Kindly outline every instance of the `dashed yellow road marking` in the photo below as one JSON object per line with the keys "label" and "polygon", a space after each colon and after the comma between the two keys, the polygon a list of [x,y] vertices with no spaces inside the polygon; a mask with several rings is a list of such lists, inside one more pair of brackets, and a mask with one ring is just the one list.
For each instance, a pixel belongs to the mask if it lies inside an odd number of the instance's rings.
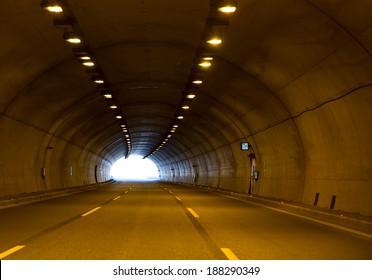
{"label": "dashed yellow road marking", "polygon": [[84,217],[100,209],[102,207],[97,207],[81,215],[83,217]]}
{"label": "dashed yellow road marking", "polygon": [[173,194],[173,192],[171,191],[168,192],[171,194]]}
{"label": "dashed yellow road marking", "polygon": [[222,252],[225,254],[229,261],[230,260],[239,260],[239,258],[230,250],[232,249],[226,248],[221,248]]}
{"label": "dashed yellow road marking", "polygon": [[179,201],[181,201],[181,199],[180,198],[176,196],[175,198]]}
{"label": "dashed yellow road marking", "polygon": [[186,209],[196,218],[199,218],[199,216],[193,209],[189,208]]}
{"label": "dashed yellow road marking", "polygon": [[0,259],[2,259],[13,253],[18,251],[24,248],[26,246],[24,245],[20,245],[16,246],[0,254]]}
{"label": "dashed yellow road marking", "polygon": [[119,196],[113,199],[114,201],[120,198],[122,196]]}

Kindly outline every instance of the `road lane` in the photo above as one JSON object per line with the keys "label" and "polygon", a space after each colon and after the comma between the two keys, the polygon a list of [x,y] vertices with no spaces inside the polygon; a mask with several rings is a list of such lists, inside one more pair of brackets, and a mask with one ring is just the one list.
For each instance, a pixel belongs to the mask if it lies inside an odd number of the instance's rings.
{"label": "road lane", "polygon": [[0,234],[0,252],[3,252],[15,246],[32,240],[39,237],[48,232],[64,225],[80,217],[80,215],[101,204],[104,204],[112,198],[120,194],[125,190],[130,188],[130,183],[111,183],[99,188],[70,195],[33,203],[18,206],[10,208],[0,209],[0,219],[1,223]]}
{"label": "road lane", "polygon": [[208,259],[223,258],[222,254],[215,253],[219,248],[210,248],[211,244],[205,242],[205,238],[196,230],[185,211],[169,194],[159,187],[153,184],[147,184],[135,183],[135,187],[126,194],[121,196],[120,199],[114,200],[117,196],[113,196],[111,203],[107,203],[97,211],[93,212],[81,219],[77,219],[30,242],[24,250],[15,252],[7,259]]}
{"label": "road lane", "polygon": [[204,192],[194,188],[166,184],[167,189],[172,191],[174,195],[182,199],[183,203],[197,212],[200,216],[199,221],[218,246],[230,248],[236,254],[239,259],[368,259],[372,259],[372,239],[361,237],[350,233],[286,214],[251,204],[245,201],[240,201],[209,192]]}
{"label": "road lane", "polygon": [[268,209],[194,188],[176,185],[144,182],[135,182],[132,189],[129,184],[116,184],[97,190],[14,208],[0,210],[0,216],[5,227],[1,229],[0,254],[12,248],[18,249],[3,258],[10,259],[372,259],[372,240]]}

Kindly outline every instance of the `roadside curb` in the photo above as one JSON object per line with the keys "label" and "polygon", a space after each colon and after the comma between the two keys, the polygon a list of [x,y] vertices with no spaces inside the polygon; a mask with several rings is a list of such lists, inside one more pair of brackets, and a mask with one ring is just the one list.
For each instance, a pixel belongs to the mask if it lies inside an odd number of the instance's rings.
{"label": "roadside curb", "polygon": [[111,183],[115,180],[110,180],[104,182],[92,184],[78,186],[70,187],[65,188],[53,189],[46,191],[30,193],[20,194],[22,195],[16,195],[0,201],[0,209],[8,208],[21,205],[37,202],[64,196],[71,195],[77,193],[86,191],[96,189],[105,185],[106,184]]}

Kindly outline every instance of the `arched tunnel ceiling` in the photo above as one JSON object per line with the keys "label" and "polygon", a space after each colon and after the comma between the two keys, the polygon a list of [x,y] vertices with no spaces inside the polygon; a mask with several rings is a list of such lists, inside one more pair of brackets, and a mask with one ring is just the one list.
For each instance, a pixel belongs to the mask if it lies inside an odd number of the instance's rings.
{"label": "arched tunnel ceiling", "polygon": [[[372,45],[371,33],[372,17],[366,12],[372,10],[372,1],[356,1],[294,0],[239,0],[237,12],[229,17],[229,26],[223,30],[223,42],[216,52],[212,67],[203,76],[204,82],[184,119],[179,122],[179,129],[154,158],[162,159],[167,155],[176,155],[203,143],[205,150],[242,139],[249,133],[254,133],[293,117],[332,99],[337,98],[355,86],[355,78],[362,84],[371,80],[370,73],[366,70],[370,65]],[[171,0],[117,0],[99,1],[87,0],[73,1],[64,1],[75,17],[94,56],[113,90],[130,132],[133,154],[147,155],[153,151],[167,134],[180,106],[198,48],[202,43],[202,37],[211,7],[208,0],[175,1]],[[0,73],[3,81],[0,86],[0,108],[2,115],[13,118],[95,152],[116,159],[126,154],[125,139],[118,122],[86,72],[62,37],[64,29],[54,26],[52,15],[41,9],[39,0],[7,0],[0,3],[2,41],[1,48],[2,59]],[[321,81],[322,90],[317,90],[314,81]]]}

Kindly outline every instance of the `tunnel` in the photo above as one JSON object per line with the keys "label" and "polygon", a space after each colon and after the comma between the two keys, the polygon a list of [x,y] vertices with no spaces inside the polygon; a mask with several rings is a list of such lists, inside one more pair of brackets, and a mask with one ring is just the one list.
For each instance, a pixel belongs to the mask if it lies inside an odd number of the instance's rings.
{"label": "tunnel", "polygon": [[109,170],[117,160],[135,155],[154,161],[158,170],[158,182],[182,188],[194,188],[301,205],[306,208],[314,207],[337,213],[352,213],[369,219],[372,215],[372,2],[367,0],[354,1],[314,0],[244,0],[234,1],[110,0],[106,1],[86,0],[75,1],[69,0],[5,0],[0,3],[2,42],[0,46],[0,201],[11,200],[22,196],[108,184],[112,181]]}

